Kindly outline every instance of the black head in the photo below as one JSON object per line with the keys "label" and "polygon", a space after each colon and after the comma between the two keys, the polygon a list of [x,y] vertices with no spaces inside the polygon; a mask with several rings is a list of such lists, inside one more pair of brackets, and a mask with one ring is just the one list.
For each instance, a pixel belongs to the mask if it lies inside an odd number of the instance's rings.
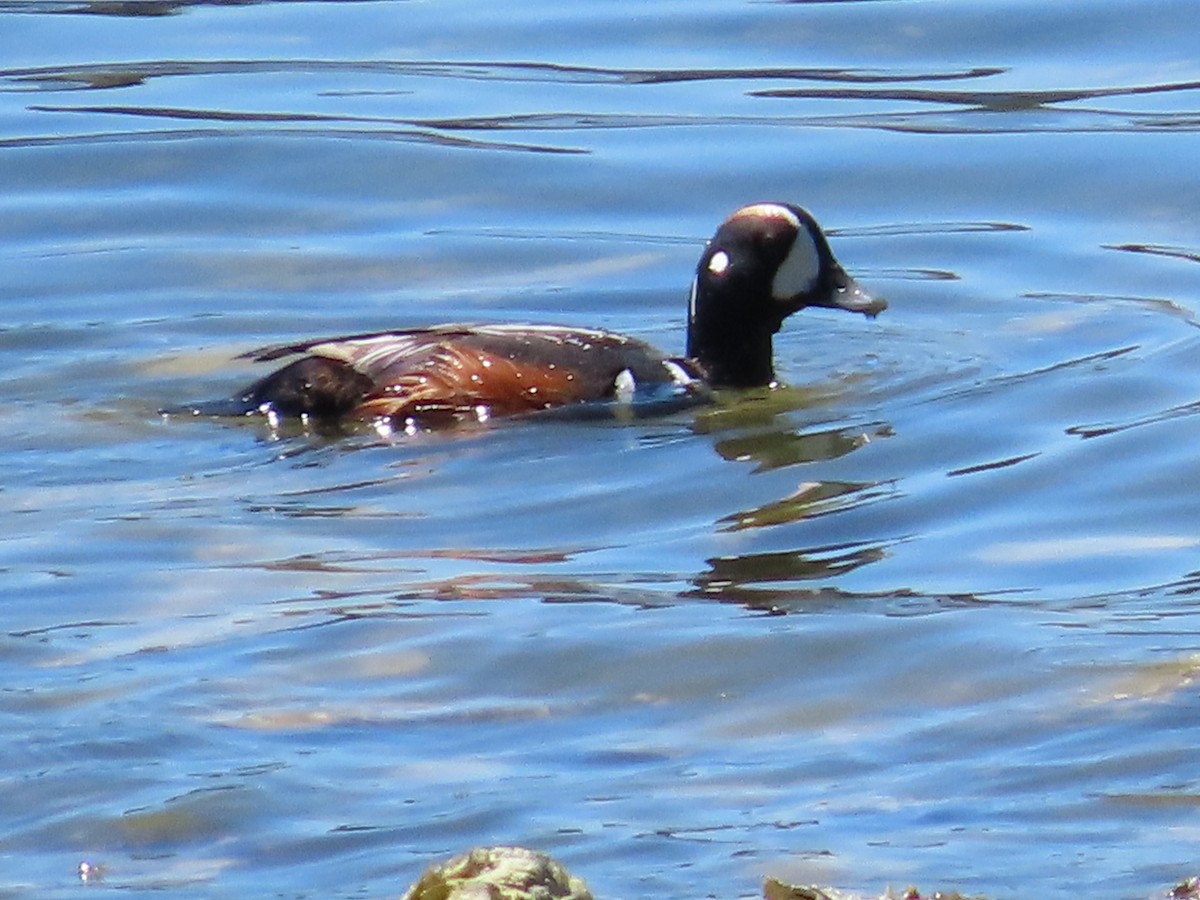
{"label": "black head", "polygon": [[791,204],[759,203],[740,208],[720,226],[699,260],[689,305],[687,354],[702,364],[714,385],[736,387],[764,385],[773,382],[772,337],[787,316],[807,306],[838,308],[874,316],[886,308],[887,303],[864,292],[836,261],[818,224],[807,211]]}

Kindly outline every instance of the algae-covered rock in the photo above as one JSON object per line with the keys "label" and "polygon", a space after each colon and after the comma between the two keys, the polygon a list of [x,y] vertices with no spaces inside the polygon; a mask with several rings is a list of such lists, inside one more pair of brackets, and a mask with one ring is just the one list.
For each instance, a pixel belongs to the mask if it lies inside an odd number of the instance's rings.
{"label": "algae-covered rock", "polygon": [[442,864],[431,866],[405,894],[402,900],[550,900],[557,897],[566,900],[592,900],[592,895],[582,880],[572,876],[559,864],[545,854],[519,847],[475,848]]}
{"label": "algae-covered rock", "polygon": [[[593,900],[592,895],[582,880],[573,876],[546,854],[520,847],[475,848],[442,864],[431,866],[404,895],[402,900]],[[827,887],[793,884],[769,876],[763,883],[763,900],[985,900],[981,897],[969,898],[953,890],[923,894],[914,886],[897,893],[890,888],[880,896],[872,898]],[[1200,877],[1183,880],[1165,895],[1165,900],[1200,900]]]}
{"label": "algae-covered rock", "polygon": [[765,900],[846,900],[845,896],[829,890],[813,886],[789,884],[774,878],[769,877],[764,880],[763,893]]}
{"label": "algae-covered rock", "polygon": [[841,891],[833,888],[791,884],[769,877],[764,882],[763,892],[765,900],[972,900],[955,891],[945,892],[938,891],[924,896],[914,887],[908,887],[901,894],[889,889],[877,898],[866,898],[861,895]]}

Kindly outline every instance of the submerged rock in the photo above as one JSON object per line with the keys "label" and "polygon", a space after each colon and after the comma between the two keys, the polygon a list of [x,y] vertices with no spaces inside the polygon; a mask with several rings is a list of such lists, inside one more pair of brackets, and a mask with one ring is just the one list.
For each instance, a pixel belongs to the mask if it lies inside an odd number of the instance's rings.
{"label": "submerged rock", "polygon": [[[475,848],[442,864],[431,866],[403,896],[402,900],[560,900],[594,900],[582,879],[575,877],[546,854],[520,847]],[[955,891],[937,891],[924,895],[913,886],[898,893],[890,889],[876,899],[825,887],[791,884],[768,876],[763,883],[763,900],[983,900],[983,898],[969,898]],[[1183,880],[1165,895],[1165,900],[1200,900],[1200,877]]]}
{"label": "submerged rock", "polygon": [[442,864],[431,866],[405,894],[402,900],[550,900],[555,897],[570,900],[592,900],[592,895],[582,880],[570,875],[565,868],[543,853],[519,847],[475,848]]}
{"label": "submerged rock", "polygon": [[763,893],[765,900],[985,900],[985,898],[969,898],[955,891],[937,891],[931,894],[922,894],[916,887],[908,887],[903,892],[897,893],[890,888],[877,898],[867,898],[862,895],[841,891],[833,888],[791,884],[769,877],[764,880]]}

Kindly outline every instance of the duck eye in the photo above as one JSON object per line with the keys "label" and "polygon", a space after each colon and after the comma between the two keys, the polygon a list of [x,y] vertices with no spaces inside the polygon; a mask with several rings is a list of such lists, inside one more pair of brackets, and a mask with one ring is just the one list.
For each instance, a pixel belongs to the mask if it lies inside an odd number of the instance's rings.
{"label": "duck eye", "polygon": [[712,275],[719,276],[724,274],[729,269],[730,261],[728,254],[724,251],[717,251],[711,256],[707,266],[708,270]]}

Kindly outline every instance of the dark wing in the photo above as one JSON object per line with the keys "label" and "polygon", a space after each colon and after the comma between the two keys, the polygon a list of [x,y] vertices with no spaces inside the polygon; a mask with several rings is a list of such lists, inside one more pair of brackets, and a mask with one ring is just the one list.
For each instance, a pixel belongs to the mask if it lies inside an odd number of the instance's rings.
{"label": "dark wing", "polygon": [[483,326],[445,325],[426,329],[369,334],[268,347],[246,355],[256,360],[269,361],[297,354],[307,355],[251,386],[241,397],[248,411],[268,407],[284,415],[356,416],[365,418],[449,415],[504,415],[614,397],[623,378],[637,385],[670,383],[673,373],[660,354],[644,342],[603,331],[547,326]]}
{"label": "dark wing", "polygon": [[310,339],[300,342],[270,345],[242,353],[237,358],[261,362],[276,361],[287,357],[308,353],[319,353],[318,348],[327,348],[337,346],[356,346],[369,347],[391,342],[397,346],[424,342],[435,337],[453,337],[469,334],[478,327],[468,324],[448,324],[422,328],[407,329]]}

